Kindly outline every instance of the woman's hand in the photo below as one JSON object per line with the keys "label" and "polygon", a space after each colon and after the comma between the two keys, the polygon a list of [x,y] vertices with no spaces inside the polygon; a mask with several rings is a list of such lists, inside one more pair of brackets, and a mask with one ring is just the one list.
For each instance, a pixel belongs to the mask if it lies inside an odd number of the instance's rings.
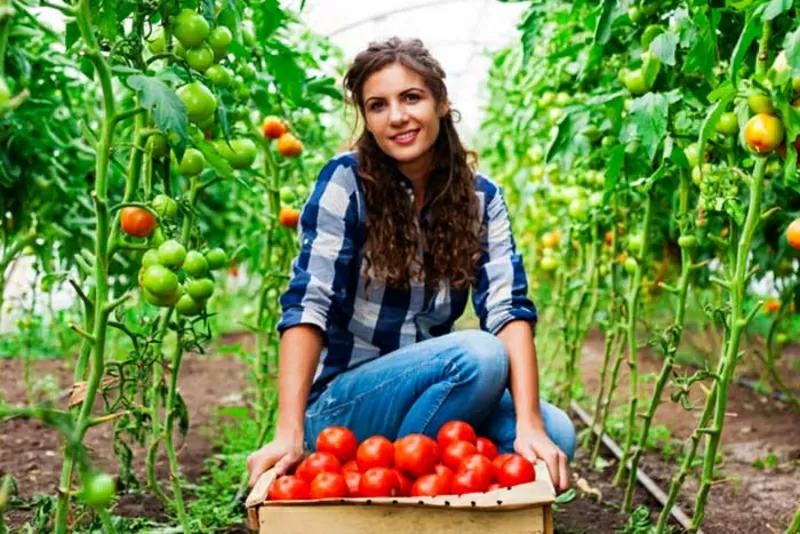
{"label": "woman's hand", "polygon": [[247,467],[250,475],[249,486],[253,487],[261,475],[269,469],[274,466],[278,477],[285,474],[303,458],[304,450],[303,437],[277,436],[274,440],[248,456],[247,461]]}
{"label": "woman's hand", "polygon": [[541,458],[547,465],[554,486],[559,494],[568,489],[570,482],[567,457],[551,440],[543,429],[537,429],[533,428],[523,429],[518,428],[514,448],[516,452],[532,462]]}

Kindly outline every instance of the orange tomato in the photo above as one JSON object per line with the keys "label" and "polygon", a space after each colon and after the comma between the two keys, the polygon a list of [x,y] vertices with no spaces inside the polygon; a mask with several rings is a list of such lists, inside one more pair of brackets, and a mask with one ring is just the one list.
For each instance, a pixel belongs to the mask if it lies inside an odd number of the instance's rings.
{"label": "orange tomato", "polygon": [[780,119],[772,115],[764,113],[759,113],[749,119],[745,127],[744,134],[745,140],[750,148],[757,153],[768,153],[776,149],[782,143],[784,136],[784,128]]}
{"label": "orange tomato", "polygon": [[298,156],[302,153],[303,147],[303,143],[290,133],[283,133],[278,140],[277,147],[280,154],[285,157],[290,158]]}
{"label": "orange tomato", "polygon": [[142,208],[133,206],[129,206],[122,209],[120,221],[121,229],[127,234],[133,237],[142,238],[150,236],[156,228],[157,223],[155,217],[148,211]]}
{"label": "orange tomato", "polygon": [[279,223],[284,227],[293,229],[297,228],[300,216],[300,212],[298,209],[287,207],[282,207],[279,214]]}
{"label": "orange tomato", "polygon": [[796,250],[800,250],[800,218],[797,218],[789,225],[786,231],[786,235],[787,241],[791,247]]}
{"label": "orange tomato", "polygon": [[559,244],[561,236],[560,232],[557,230],[550,232],[546,232],[542,237],[542,245],[546,248],[555,248]]}
{"label": "orange tomato", "polygon": [[287,127],[277,116],[267,116],[262,123],[262,131],[265,137],[272,139],[278,139],[288,131]]}
{"label": "orange tomato", "polygon": [[765,301],[764,306],[765,313],[773,313],[777,312],[780,308],[780,301],[770,298]]}

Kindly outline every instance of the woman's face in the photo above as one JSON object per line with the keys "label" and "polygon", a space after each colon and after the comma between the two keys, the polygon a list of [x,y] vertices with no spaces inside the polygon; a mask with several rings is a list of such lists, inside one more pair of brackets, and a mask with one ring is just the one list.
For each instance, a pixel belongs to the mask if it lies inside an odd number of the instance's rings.
{"label": "woman's face", "polygon": [[380,148],[388,155],[402,164],[411,164],[423,160],[429,153],[439,134],[440,126],[440,117],[434,96],[427,87],[422,76],[399,63],[394,63],[370,75],[364,83],[363,90],[364,111],[367,130],[371,132]]}

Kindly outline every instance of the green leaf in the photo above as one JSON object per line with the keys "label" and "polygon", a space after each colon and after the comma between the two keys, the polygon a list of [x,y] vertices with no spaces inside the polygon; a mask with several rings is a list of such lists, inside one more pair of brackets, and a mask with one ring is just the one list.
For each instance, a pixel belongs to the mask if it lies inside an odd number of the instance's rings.
{"label": "green leaf", "polygon": [[[158,79],[142,75],[132,75],[127,80],[128,86],[137,92],[141,106],[151,111],[156,126],[166,135],[178,158],[182,158],[187,144],[188,120],[186,108],[183,102],[177,95],[175,91]],[[178,142],[174,143],[175,134],[177,134]]]}
{"label": "green leaf", "polygon": [[718,82],[714,72],[717,61],[716,55],[709,52],[716,49],[715,23],[709,20],[704,13],[698,12],[690,23],[687,23],[688,27],[682,34],[681,43],[687,50],[682,70],[683,74],[698,74],[702,76],[710,83],[715,86]]}
{"label": "green leaf", "polygon": [[738,88],[737,79],[737,74],[744,60],[750,46],[754,40],[760,37],[762,32],[761,21],[755,16],[750,16],[746,22],[739,39],[735,47],[729,71],[729,77],[734,86]]}
{"label": "green leaf", "polygon": [[296,103],[301,101],[303,89],[303,84],[305,80],[305,72],[297,63],[294,55],[290,52],[278,51],[266,56],[266,60],[268,65],[268,69],[276,84],[286,95],[290,100]]}
{"label": "green leaf", "polygon": [[231,179],[235,176],[233,170],[228,161],[221,156],[212,142],[204,140],[197,144],[196,148],[202,152],[207,163],[216,171],[218,175],[226,179]]}
{"label": "green leaf", "polygon": [[253,13],[253,20],[256,31],[256,39],[263,42],[273,36],[276,31],[284,25],[287,15],[281,8],[278,0],[263,0],[252,5]]}
{"label": "green leaf", "polygon": [[800,76],[800,27],[794,31],[786,35],[783,45],[787,57],[787,61],[791,68],[791,72],[792,76]]}
{"label": "green leaf", "polygon": [[794,0],[771,0],[764,9],[761,16],[761,20],[764,22],[770,21],[782,14],[790,10]]}
{"label": "green leaf", "polygon": [[314,93],[328,96],[338,101],[343,100],[343,95],[341,90],[337,87],[335,78],[330,77],[323,77],[325,78],[313,79],[306,84],[306,88],[309,93]]}
{"label": "green leaf", "polygon": [[601,8],[602,10],[600,15],[598,18],[594,33],[594,42],[597,44],[603,45],[607,43],[611,35],[611,28],[613,20],[613,16],[617,2],[616,0],[604,0]]}
{"label": "green leaf", "polygon": [[679,41],[679,36],[670,30],[662,33],[655,37],[651,43],[649,49],[660,61],[669,66],[674,66],[676,49]]}
{"label": "green leaf", "polygon": [[73,21],[67,23],[65,27],[65,45],[67,49],[68,49],[81,38],[80,30],[77,22]]}
{"label": "green leaf", "polygon": [[610,151],[605,178],[605,182],[604,201],[607,202],[611,196],[621,175],[625,159],[625,146],[621,144],[617,144]]}
{"label": "green leaf", "polygon": [[664,95],[657,93],[648,93],[634,100],[625,121],[621,139],[625,142],[637,140],[646,152],[648,160],[652,161],[668,131],[669,104]]}
{"label": "green leaf", "polygon": [[521,32],[521,36],[523,55],[522,62],[527,65],[533,53],[536,42],[539,40],[539,31],[544,19],[543,15],[544,7],[541,6],[531,5],[528,10],[523,16],[522,20],[518,27]]}
{"label": "green leaf", "polygon": [[[725,93],[720,94],[719,99],[711,106],[701,127],[698,143],[698,154],[705,154],[705,146],[707,141],[714,133],[715,126],[721,116],[726,110],[728,106],[734,99],[736,95],[736,89],[731,85],[726,85],[727,89]],[[702,173],[702,165],[700,167]]]}
{"label": "green leaf", "polygon": [[90,4],[94,21],[101,35],[107,39],[111,40],[115,40],[117,36],[117,29],[118,19],[115,2],[111,0],[92,0]]}

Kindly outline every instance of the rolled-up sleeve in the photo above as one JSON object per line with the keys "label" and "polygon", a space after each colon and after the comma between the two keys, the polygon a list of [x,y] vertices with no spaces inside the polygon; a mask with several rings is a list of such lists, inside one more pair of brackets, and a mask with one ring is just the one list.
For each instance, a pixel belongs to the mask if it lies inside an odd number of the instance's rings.
{"label": "rolled-up sleeve", "polygon": [[282,315],[277,327],[280,334],[290,327],[302,324],[316,325],[325,333],[328,327],[329,313],[334,305],[344,299],[347,291],[355,243],[355,235],[358,222],[357,190],[355,170],[352,166],[334,159],[326,165],[320,173],[313,190],[303,209],[298,226],[300,249],[292,264],[292,274],[287,288],[280,298]]}
{"label": "rolled-up sleeve", "polygon": [[495,334],[512,320],[524,320],[530,322],[534,328],[538,318],[535,304],[527,297],[528,287],[527,278],[521,256],[517,253],[506,204],[499,187],[492,186],[485,192],[484,222],[486,226],[486,232],[482,240],[482,248],[480,261],[472,296],[474,308],[483,330]]}

